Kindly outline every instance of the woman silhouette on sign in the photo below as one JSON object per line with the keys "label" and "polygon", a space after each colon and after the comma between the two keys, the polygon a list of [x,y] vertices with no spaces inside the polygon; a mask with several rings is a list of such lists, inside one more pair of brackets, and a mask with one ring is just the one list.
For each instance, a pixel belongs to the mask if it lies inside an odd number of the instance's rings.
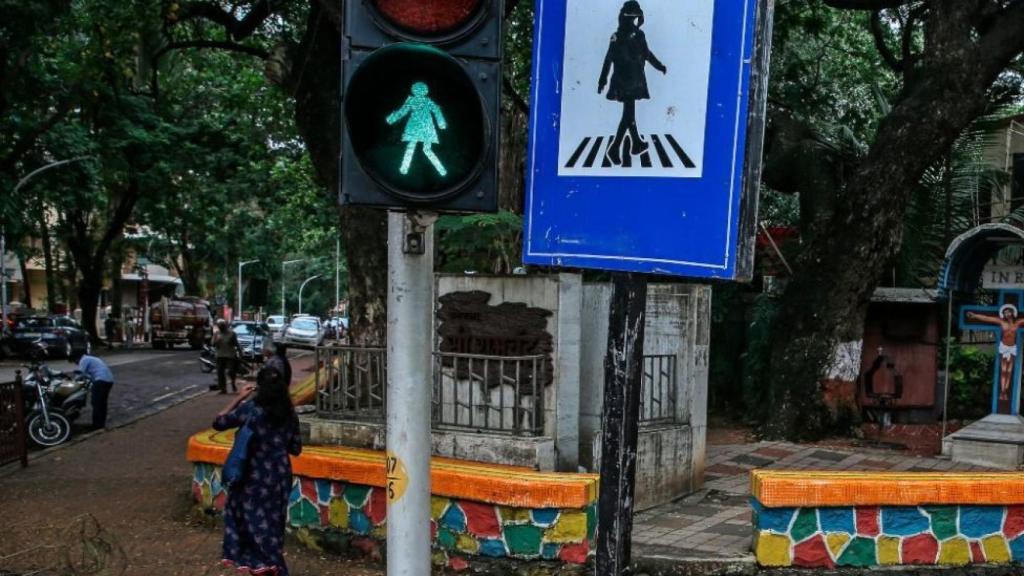
{"label": "woman silhouette on sign", "polygon": [[387,125],[392,125],[409,115],[402,138],[407,145],[400,171],[404,175],[408,174],[418,144],[423,144],[423,152],[442,178],[448,173],[443,164],[432,150],[432,145],[440,143],[434,121],[440,130],[447,130],[447,124],[441,109],[433,100],[428,97],[429,90],[426,84],[422,82],[415,82],[411,89],[412,95],[407,98],[402,107],[390,114],[386,119]]}
{"label": "woman silhouette on sign", "polygon": [[[636,100],[650,99],[644,67],[649,63],[663,74],[667,73],[667,67],[659,61],[649,49],[644,32],[640,29],[644,23],[644,14],[638,1],[630,0],[625,2],[619,14],[617,31],[612,35],[599,80],[598,94],[608,85],[607,99],[623,103],[623,114],[616,134],[607,152],[611,164],[620,165],[622,161],[621,153],[624,140],[628,131],[631,141],[627,154],[641,154],[650,147],[640,136],[636,123]],[[609,86],[608,78],[610,71],[612,75]]]}

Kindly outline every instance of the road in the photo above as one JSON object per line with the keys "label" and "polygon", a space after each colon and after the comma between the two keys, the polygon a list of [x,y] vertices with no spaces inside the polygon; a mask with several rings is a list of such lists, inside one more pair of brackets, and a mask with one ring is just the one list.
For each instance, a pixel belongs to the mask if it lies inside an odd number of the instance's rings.
{"label": "road", "polygon": [[[216,379],[216,374],[203,374],[199,368],[198,352],[190,350],[157,351],[148,349],[101,351],[97,354],[109,364],[115,380],[108,404],[108,427],[117,427],[163,410],[188,398],[204,392]],[[13,380],[15,371],[21,365],[16,361],[7,361],[0,365],[0,381]],[[72,370],[72,366],[65,359],[53,359],[48,363],[51,368],[61,370]],[[80,428],[90,422],[91,415],[88,408],[75,425]]]}

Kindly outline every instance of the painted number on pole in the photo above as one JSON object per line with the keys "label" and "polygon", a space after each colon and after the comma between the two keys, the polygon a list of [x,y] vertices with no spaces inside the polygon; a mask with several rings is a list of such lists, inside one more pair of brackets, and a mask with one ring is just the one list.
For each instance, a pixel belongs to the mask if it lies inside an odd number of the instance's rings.
{"label": "painted number on pole", "polygon": [[388,451],[386,455],[387,475],[387,495],[389,504],[397,502],[403,497],[408,485],[408,476],[405,468],[400,458],[392,452]]}

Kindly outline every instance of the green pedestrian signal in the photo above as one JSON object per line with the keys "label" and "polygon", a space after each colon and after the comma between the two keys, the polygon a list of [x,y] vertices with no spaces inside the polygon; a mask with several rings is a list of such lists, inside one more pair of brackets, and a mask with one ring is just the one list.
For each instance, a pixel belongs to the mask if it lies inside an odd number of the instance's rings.
{"label": "green pedestrian signal", "polygon": [[353,59],[355,66],[347,85],[343,104],[345,131],[351,146],[345,149],[358,159],[359,168],[386,193],[403,202],[424,205],[454,197],[472,187],[479,178],[489,154],[491,129],[478,86],[462,63],[445,52],[429,45],[414,43],[397,43]]}
{"label": "green pedestrian signal", "polygon": [[447,172],[443,164],[431,148],[439,143],[437,129],[445,130],[447,125],[440,107],[428,97],[429,89],[424,82],[416,82],[412,87],[411,94],[400,109],[387,116],[387,124],[392,125],[407,117],[408,118],[402,138],[407,144],[399,172],[404,175],[408,174],[417,146],[422,145],[424,154],[442,177],[446,176]]}
{"label": "green pedestrian signal", "polygon": [[502,90],[502,24],[506,13],[505,0],[354,0],[342,2],[341,143],[338,180],[339,202],[344,205],[449,213],[495,212],[499,209]]}

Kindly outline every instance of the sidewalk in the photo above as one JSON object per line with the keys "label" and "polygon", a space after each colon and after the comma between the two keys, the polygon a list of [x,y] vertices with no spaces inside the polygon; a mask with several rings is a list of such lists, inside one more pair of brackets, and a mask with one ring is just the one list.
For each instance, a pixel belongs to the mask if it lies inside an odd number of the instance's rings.
{"label": "sidewalk", "polygon": [[[39,576],[64,576],[68,574],[100,574],[142,576],[195,576],[235,574],[219,567],[221,531],[202,517],[192,517],[190,489],[191,465],[184,459],[186,439],[194,432],[209,426],[215,414],[227,403],[227,397],[208,393],[125,427],[97,435],[66,448],[51,451],[32,460],[28,469],[5,467],[0,470],[0,569],[20,574],[30,573]],[[373,565],[348,562],[336,557],[325,557],[291,543],[285,549],[293,576],[377,576],[382,572]],[[83,558],[87,558],[93,569],[83,569]],[[110,569],[105,572],[94,569],[102,564]]]}
{"label": "sidewalk", "polygon": [[708,446],[706,477],[703,490],[680,501],[636,514],[633,535],[634,557],[653,556],[680,559],[711,559],[753,563],[750,547],[752,539],[749,479],[749,471],[756,468],[780,468],[800,470],[875,471],[966,471],[983,469],[975,466],[958,465],[949,460],[916,456],[900,451],[853,448],[836,448],[775,442],[745,443]]}

